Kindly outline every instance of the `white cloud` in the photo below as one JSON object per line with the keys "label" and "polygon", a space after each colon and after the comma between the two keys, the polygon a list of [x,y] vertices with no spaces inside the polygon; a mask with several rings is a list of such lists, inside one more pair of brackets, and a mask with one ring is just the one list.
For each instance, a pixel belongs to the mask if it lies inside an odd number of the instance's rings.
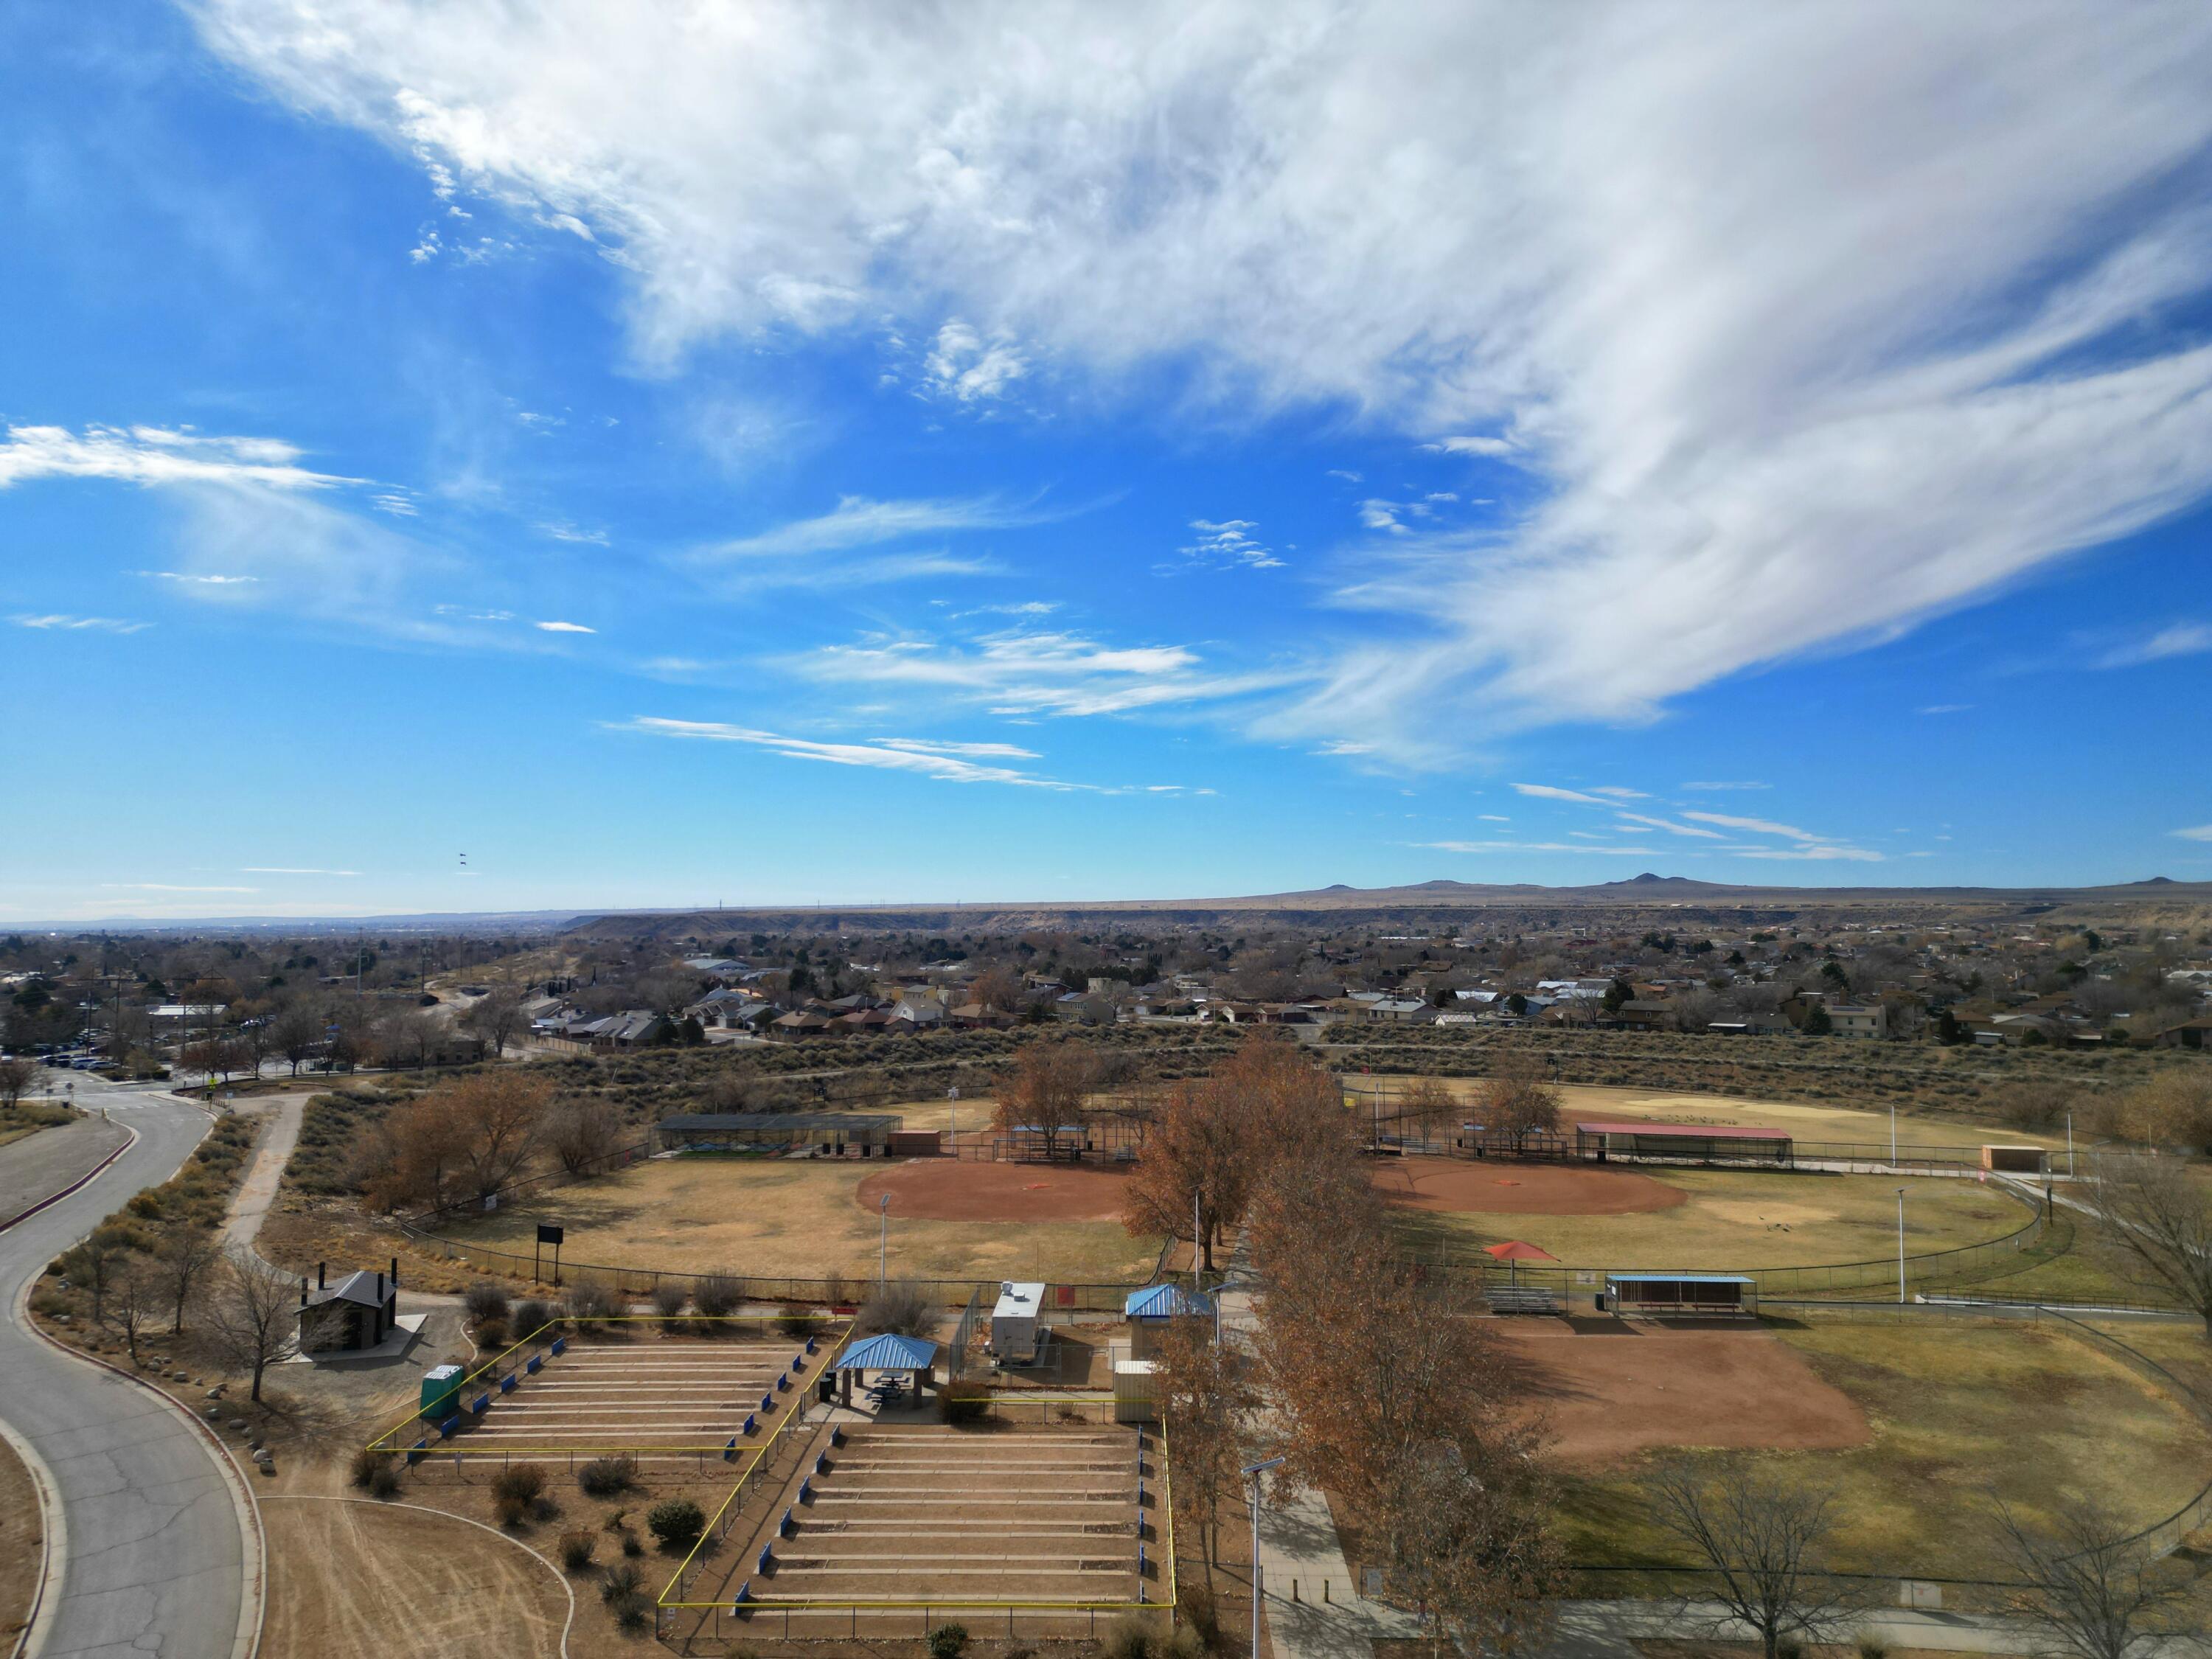
{"label": "white cloud", "polygon": [[1329,469],[1325,476],[1356,484],[1364,482],[1364,475],[1357,471],[1340,469]]}
{"label": "white cloud", "polygon": [[1042,757],[1036,751],[1012,744],[987,742],[976,743],[942,742],[902,738],[883,738],[874,740],[885,747],[920,753],[930,753],[971,758],[998,758],[1035,759]]}
{"label": "white cloud", "polygon": [[1575,802],[1601,806],[1610,807],[1614,804],[1596,794],[1545,785],[1515,782],[1510,787],[1523,796]]}
{"label": "white cloud", "polygon": [[[789,757],[845,766],[890,769],[957,783],[994,783],[1061,792],[1116,793],[1043,777],[1004,767],[984,765],[961,750],[968,745],[926,744],[912,739],[877,740],[870,743],[823,742],[727,724],[639,716],[612,729],[673,738],[733,743],[757,747]],[[1000,746],[981,745],[996,754]],[[1024,756],[1026,751],[1010,750],[1014,757]]]}
{"label": "white cloud", "polygon": [[610,536],[605,530],[583,528],[563,522],[550,522],[538,525],[540,532],[555,539],[568,543],[606,546],[610,544]]}
{"label": "white cloud", "polygon": [[1514,454],[1520,447],[1506,438],[1477,435],[1448,436],[1421,447],[1425,452],[1494,458],[1500,458]]}
{"label": "white cloud", "polygon": [[1940,716],[1971,711],[1975,705],[1959,703],[1941,703],[1919,708],[1917,712],[1923,716]]}
{"label": "white cloud", "polygon": [[1592,854],[1608,856],[1659,857],[1656,850],[1644,847],[1589,844],[1580,842],[1522,842],[1496,840],[1492,841],[1441,841],[1412,843],[1419,847],[1459,854],[1474,854],[1503,852],[1535,852]]}
{"label": "white cloud", "polygon": [[2212,652],[2212,624],[2184,623],[2170,625],[2135,643],[2111,650],[2097,661],[2097,667],[2109,669],[2133,666],[2171,658]]}
{"label": "white cloud", "polygon": [[1178,550],[1195,561],[1222,565],[1243,565],[1254,568],[1278,568],[1284,564],[1269,548],[1260,544],[1251,533],[1259,527],[1255,521],[1239,520],[1212,521],[1201,519],[1190,521],[1189,527],[1198,533],[1196,540]]}
{"label": "white cloud", "polygon": [[1048,521],[1049,515],[993,497],[943,500],[873,500],[860,496],[843,496],[833,511],[811,519],[793,521],[753,535],[714,544],[696,550],[693,556],[696,562],[715,564],[833,553],[928,537],[1027,526]]}
{"label": "white cloud", "polygon": [[2169,833],[2182,839],[2201,842],[2212,842],[2212,823],[2203,825],[2176,830]]}
{"label": "white cloud", "polygon": [[588,626],[562,620],[537,621],[532,625],[538,630],[551,633],[579,635],[593,635],[597,630]]}
{"label": "white cloud", "polygon": [[140,426],[127,428],[94,425],[79,433],[52,426],[9,426],[0,447],[0,489],[29,480],[50,477],[89,477],[150,485],[194,483],[249,483],[283,489],[308,489],[361,482],[310,471],[297,465],[301,450],[274,439],[203,435],[189,430]]}
{"label": "white cloud", "polygon": [[1738,849],[1739,856],[1769,860],[1829,860],[1883,861],[1884,855],[1879,852],[1839,844],[1820,844],[1791,848],[1758,848]]}
{"label": "white cloud", "polygon": [[1807,842],[1817,842],[1827,839],[1796,827],[1768,819],[1719,814],[1686,810],[1681,816],[1704,823]]}
{"label": "white cloud", "polygon": [[1686,792],[1719,792],[1763,790],[1772,787],[1765,782],[1747,781],[1708,781],[1686,782],[1680,787]]}
{"label": "white cloud", "polygon": [[1279,686],[1283,678],[1267,673],[1217,674],[1206,672],[1199,654],[1182,646],[1111,647],[1072,633],[1010,629],[951,644],[910,637],[825,648],[786,661],[805,678],[836,684],[894,685],[939,691],[958,700],[984,704],[994,714],[1098,715],[1182,704],[1218,703]]}
{"label": "white cloud", "polygon": [[184,573],[163,570],[142,570],[135,574],[149,578],[202,586],[243,586],[256,582],[259,579],[254,576],[219,573]]}
{"label": "white cloud", "polygon": [[1718,841],[1726,839],[1717,831],[1680,823],[1668,819],[1626,811],[1619,814],[1625,823],[1662,830],[1677,836]]}
{"label": "white cloud", "polygon": [[925,364],[926,381],[933,390],[965,404],[997,399],[1028,372],[1027,362],[1007,337],[984,338],[973,326],[956,319],[941,325]]}
{"label": "white cloud", "polygon": [[276,866],[248,866],[241,868],[240,873],[246,873],[347,878],[359,877],[360,871],[346,869]]}
{"label": "white cloud", "polygon": [[416,517],[419,510],[411,497],[398,490],[388,490],[370,495],[370,504],[378,510],[396,517]]}
{"label": "white cloud", "polygon": [[1620,786],[1594,786],[1592,790],[1594,793],[1619,799],[1648,799],[1647,793]]}
{"label": "white cloud", "polygon": [[681,1],[451,0],[430,12],[381,0],[195,0],[210,46],[297,108],[372,131],[459,190],[594,236],[626,280],[641,351],[663,362],[713,339],[934,330],[948,394],[985,401],[1033,362],[1084,370],[1109,391],[1152,363],[1183,370],[1194,398],[1257,421],[1290,405],[1334,408],[1463,454],[1510,444],[1544,490],[1499,538],[1431,533],[1392,510],[1371,527],[1413,556],[1401,580],[1365,580],[1352,601],[1413,617],[1427,638],[1353,644],[1281,728],[1419,745],[1455,699],[1458,732],[1577,718],[1633,722],[1712,678],[1819,648],[1887,637],[2071,552],[2128,534],[2201,498],[2212,481],[2212,350],[2160,325],[2204,298],[2212,227],[2190,172],[2212,141],[2212,11],[2194,6],[1866,4],[1761,7],[1726,29],[1696,6],[1530,7],[1505,1],[1424,8],[1363,0],[1231,0],[1197,10],[1164,0],[1046,12],[1013,0],[848,14],[784,4],[723,13]]}
{"label": "white cloud", "polygon": [[47,614],[18,614],[9,619],[17,626],[33,629],[52,631],[91,631],[129,635],[154,626],[149,622],[97,617],[51,613]]}
{"label": "white cloud", "polygon": [[224,894],[251,894],[261,890],[256,887],[224,885],[187,885],[146,882],[106,882],[99,884],[104,890],[150,892]]}

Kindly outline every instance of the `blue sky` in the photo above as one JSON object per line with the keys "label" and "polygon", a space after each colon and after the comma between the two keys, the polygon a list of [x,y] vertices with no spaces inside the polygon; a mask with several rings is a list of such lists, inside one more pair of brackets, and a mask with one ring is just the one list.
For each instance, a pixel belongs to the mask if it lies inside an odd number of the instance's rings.
{"label": "blue sky", "polygon": [[1721,31],[1699,10],[1265,4],[817,9],[261,0],[97,9],[31,0],[1,12],[0,664],[13,807],[0,827],[0,920],[617,905],[1199,896],[1431,878],[1585,882],[1652,869],[1734,881],[1899,884],[2212,878],[2212,21],[2200,8],[1744,9]]}

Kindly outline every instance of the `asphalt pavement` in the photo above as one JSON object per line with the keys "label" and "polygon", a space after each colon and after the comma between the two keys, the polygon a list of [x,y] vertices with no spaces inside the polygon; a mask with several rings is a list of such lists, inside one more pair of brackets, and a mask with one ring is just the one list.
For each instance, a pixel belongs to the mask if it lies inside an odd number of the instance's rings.
{"label": "asphalt pavement", "polygon": [[0,1415],[49,1471],[63,1509],[58,1576],[49,1582],[27,1659],[232,1659],[245,1653],[254,1632],[242,1627],[250,1549],[236,1504],[212,1448],[181,1415],[150,1390],[56,1349],[25,1327],[24,1292],[48,1263],[139,1190],[171,1176],[206,1133],[210,1120],[198,1109],[157,1094],[120,1088],[77,1089],[76,1103],[137,1130],[138,1139],[90,1184],[0,1234]]}

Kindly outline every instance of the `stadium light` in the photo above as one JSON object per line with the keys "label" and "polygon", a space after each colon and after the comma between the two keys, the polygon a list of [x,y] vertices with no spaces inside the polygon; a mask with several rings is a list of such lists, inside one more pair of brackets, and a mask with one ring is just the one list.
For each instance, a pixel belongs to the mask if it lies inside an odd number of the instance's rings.
{"label": "stadium light", "polygon": [[1895,1189],[1897,1200],[1898,1223],[1899,1301],[1901,1305],[1906,1301],[1906,1269],[1904,1198],[1906,1188],[1900,1187]]}

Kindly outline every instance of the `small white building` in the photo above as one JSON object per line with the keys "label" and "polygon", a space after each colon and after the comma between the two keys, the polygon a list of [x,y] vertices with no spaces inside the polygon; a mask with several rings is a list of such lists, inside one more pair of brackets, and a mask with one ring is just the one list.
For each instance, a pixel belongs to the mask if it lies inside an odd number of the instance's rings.
{"label": "small white building", "polygon": [[1017,1283],[1002,1280],[1000,1296],[993,1310],[989,1345],[991,1352],[1004,1364],[1028,1364],[1035,1359],[1043,1335],[1042,1316],[1046,1285],[1042,1283]]}

